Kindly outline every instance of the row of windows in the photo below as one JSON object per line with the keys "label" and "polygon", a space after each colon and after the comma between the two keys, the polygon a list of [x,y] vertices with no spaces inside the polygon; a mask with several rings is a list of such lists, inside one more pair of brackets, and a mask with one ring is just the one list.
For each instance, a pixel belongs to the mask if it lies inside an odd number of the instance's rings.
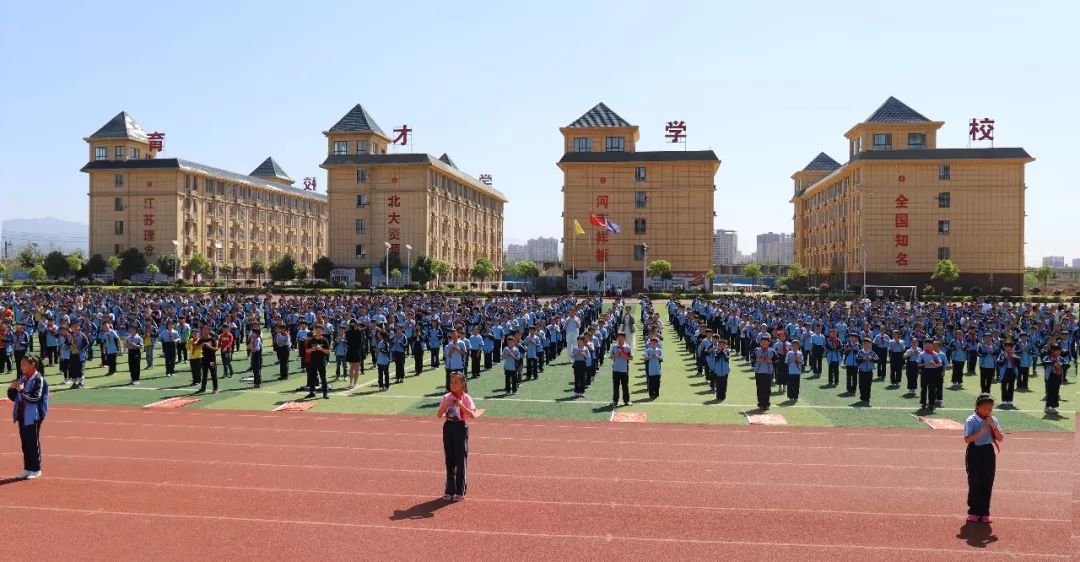
{"label": "row of windows", "polygon": [[[115,160],[121,160],[125,159],[125,153],[128,153],[130,159],[138,159],[141,151],[135,147],[130,147],[126,152],[124,146],[115,146]],[[107,147],[95,147],[95,160],[102,161],[108,159],[108,151]]]}
{"label": "row of windows", "polygon": [[[358,140],[355,144],[355,153],[360,154],[377,153],[378,149],[377,145],[366,140]],[[349,153],[349,141],[334,141],[333,148],[333,155],[344,155]],[[381,152],[385,154],[385,148]]]}
{"label": "row of windows", "polygon": [[[202,178],[203,190],[208,194],[221,196],[238,201],[245,200],[253,202],[284,206],[288,209],[304,212],[313,212],[320,216],[324,215],[324,205],[321,205],[310,199],[290,196],[283,193],[277,193],[239,184],[227,184],[222,181],[209,178]],[[185,175],[185,189],[196,192],[200,191],[200,176]],[[122,178],[117,185],[122,186]]]}
{"label": "row of windows", "polygon": [[[625,151],[625,137],[606,137],[605,142],[605,152],[621,152]],[[585,137],[576,137],[573,142],[574,152],[592,152],[592,142],[591,138]]]}

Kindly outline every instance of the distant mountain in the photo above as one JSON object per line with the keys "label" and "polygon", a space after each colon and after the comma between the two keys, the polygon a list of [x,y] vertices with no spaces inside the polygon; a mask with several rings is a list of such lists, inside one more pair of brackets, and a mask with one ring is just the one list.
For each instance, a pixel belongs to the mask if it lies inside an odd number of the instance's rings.
{"label": "distant mountain", "polygon": [[29,219],[10,219],[0,222],[0,249],[6,250],[10,256],[29,244],[36,243],[42,252],[58,250],[66,253],[78,249],[82,251],[84,255],[88,254],[88,224],[48,217]]}

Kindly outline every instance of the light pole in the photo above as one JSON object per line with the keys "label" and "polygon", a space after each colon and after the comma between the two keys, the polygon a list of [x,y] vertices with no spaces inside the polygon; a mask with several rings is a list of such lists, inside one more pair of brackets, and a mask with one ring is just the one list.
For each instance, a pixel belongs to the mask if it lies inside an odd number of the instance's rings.
{"label": "light pole", "polygon": [[412,265],[411,258],[411,254],[412,246],[408,244],[405,245],[407,252],[407,261],[406,268],[407,266],[408,276],[407,283],[410,284],[412,279],[411,274],[411,269]]}
{"label": "light pole", "polygon": [[180,254],[179,250],[180,246],[180,240],[171,240],[174,247],[174,256],[176,257],[176,261],[174,265],[174,276],[173,283],[175,284],[179,278],[180,266]]}
{"label": "light pole", "polygon": [[642,282],[642,292],[646,292],[646,278],[647,266],[648,262],[647,257],[648,248],[647,244],[643,242],[642,244],[643,254],[643,264],[642,275],[643,273]]}
{"label": "light pole", "polygon": [[384,242],[385,248],[385,268],[384,272],[385,280],[385,285],[388,290],[389,288],[389,251],[392,245],[388,242]]}
{"label": "light pole", "polygon": [[216,283],[218,276],[220,264],[220,260],[222,245],[220,241],[216,241],[213,246],[215,248],[214,265],[214,280]]}

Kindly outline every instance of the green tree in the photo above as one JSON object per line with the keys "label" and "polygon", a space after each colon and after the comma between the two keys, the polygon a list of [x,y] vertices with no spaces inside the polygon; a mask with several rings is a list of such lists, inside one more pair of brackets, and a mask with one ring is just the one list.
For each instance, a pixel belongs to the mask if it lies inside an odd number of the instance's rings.
{"label": "green tree", "polygon": [[286,254],[278,260],[270,264],[269,271],[270,276],[273,281],[282,282],[291,280],[295,277],[296,271],[296,262],[290,254]]}
{"label": "green tree", "polygon": [[744,266],[743,271],[743,275],[751,279],[753,285],[757,285],[759,280],[763,277],[762,267],[759,264],[751,263]]}
{"label": "green tree", "polygon": [[672,265],[669,261],[661,259],[651,261],[648,265],[647,270],[648,277],[663,277],[665,273],[670,273],[672,270]]}
{"label": "green tree", "polygon": [[156,275],[160,273],[160,269],[158,265],[153,263],[147,266],[146,271],[148,273],[152,275]]}
{"label": "green tree", "polygon": [[6,275],[7,269],[6,265],[2,263],[0,263],[0,280],[4,279]]}
{"label": "green tree", "polygon": [[451,275],[452,269],[449,263],[443,260],[433,259],[432,261],[431,272],[435,275],[437,282],[440,277]]}
{"label": "green tree", "polygon": [[943,259],[938,262],[931,277],[932,280],[942,283],[946,286],[952,286],[952,283],[959,278],[960,272],[957,266],[950,259]]}
{"label": "green tree", "polygon": [[808,278],[808,271],[800,264],[796,263],[789,266],[785,281],[789,288],[793,290],[804,287],[805,283]]}
{"label": "green tree", "polygon": [[266,264],[261,260],[257,259],[252,262],[250,269],[250,274],[262,280],[263,277],[267,270]]}
{"label": "green tree", "polygon": [[75,250],[66,256],[65,259],[68,265],[69,272],[72,274],[78,275],[83,271],[86,261],[80,250]]}
{"label": "green tree", "polygon": [[190,257],[185,265],[185,268],[188,274],[194,279],[195,277],[200,275],[205,276],[210,274],[212,270],[212,267],[209,261],[200,253],[196,252]]}
{"label": "green tree", "polygon": [[28,273],[30,280],[35,282],[39,282],[45,279],[47,274],[45,268],[41,264],[37,264],[29,269]]}
{"label": "green tree", "polygon": [[161,273],[170,277],[175,275],[178,267],[178,257],[174,254],[164,254],[159,256],[156,262],[158,268]]}
{"label": "green tree", "polygon": [[115,256],[111,256],[107,259],[108,267],[113,271],[113,279],[114,281],[118,279],[120,274],[120,268],[122,263],[122,259],[118,256],[114,255]]}
{"label": "green tree", "polygon": [[314,278],[329,281],[333,270],[337,266],[326,256],[322,256],[315,261],[311,268],[312,274]]}
{"label": "green tree", "polygon": [[104,273],[108,267],[108,263],[104,257],[100,254],[93,254],[87,261],[84,267],[85,272],[89,275],[99,275]]}
{"label": "green tree", "polygon": [[395,279],[399,279],[402,275],[402,273],[400,269],[394,269],[390,271],[390,278]]}
{"label": "green tree", "polygon": [[236,270],[235,266],[231,264],[224,264],[219,267],[219,271],[226,281],[229,281]]}
{"label": "green tree", "polygon": [[513,273],[511,274],[528,280],[533,287],[535,287],[535,282],[541,273],[539,267],[534,261],[524,260],[511,265]]}
{"label": "green tree", "polygon": [[121,263],[119,269],[124,278],[129,278],[134,275],[143,272],[147,264],[145,257],[137,248],[129,248],[120,254]]}
{"label": "green tree", "polygon": [[471,271],[471,276],[482,282],[494,275],[495,271],[494,266],[490,260],[486,258],[480,258],[475,263]]}
{"label": "green tree", "polygon": [[48,253],[45,257],[42,264],[43,268],[49,277],[56,279],[66,277],[70,271],[66,257],[59,251],[55,250]]}
{"label": "green tree", "polygon": [[708,285],[707,289],[711,294],[713,287],[713,283],[716,277],[715,271],[711,268],[705,272],[705,278]]}
{"label": "green tree", "polygon": [[298,263],[294,265],[293,274],[293,279],[300,281],[306,280],[310,272],[308,267],[304,265]]}
{"label": "green tree", "polygon": [[1045,292],[1048,282],[1053,276],[1053,270],[1047,264],[1035,269],[1034,274],[1035,278],[1042,284],[1042,292]]}
{"label": "green tree", "polygon": [[410,269],[411,282],[424,287],[434,276],[432,269],[434,260],[428,256],[420,254],[416,257]]}
{"label": "green tree", "polygon": [[28,244],[21,249],[16,256],[15,260],[18,265],[25,269],[29,269],[36,265],[43,263],[43,256],[36,246]]}

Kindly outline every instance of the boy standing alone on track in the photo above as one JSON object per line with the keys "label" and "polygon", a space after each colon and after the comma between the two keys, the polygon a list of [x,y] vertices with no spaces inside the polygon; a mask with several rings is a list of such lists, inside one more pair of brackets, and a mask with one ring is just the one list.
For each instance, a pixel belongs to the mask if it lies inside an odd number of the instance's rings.
{"label": "boy standing alone on track", "polygon": [[632,358],[632,349],[630,345],[626,343],[626,335],[620,332],[617,336],[617,342],[611,349],[613,390],[611,406],[613,409],[617,406],[620,388],[621,389],[623,404],[628,407],[631,403],[629,393],[629,365]]}

